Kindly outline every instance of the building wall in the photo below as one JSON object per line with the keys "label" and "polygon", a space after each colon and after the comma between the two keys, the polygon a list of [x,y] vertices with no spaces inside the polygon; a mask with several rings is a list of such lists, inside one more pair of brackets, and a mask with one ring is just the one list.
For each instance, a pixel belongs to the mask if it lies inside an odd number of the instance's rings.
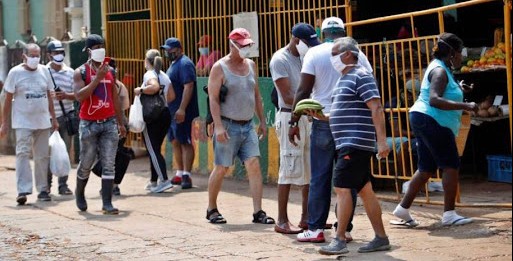
{"label": "building wall", "polygon": [[[4,36],[8,43],[12,44],[17,40],[21,40],[26,41],[30,37],[30,33],[34,34],[38,40],[40,40],[47,36],[47,32],[46,28],[51,28],[55,27],[46,23],[47,7],[52,3],[48,3],[62,0],[47,0],[43,1],[39,0],[31,0],[27,1],[23,0],[9,0],[7,1],[3,1],[3,19],[2,24],[4,31]],[[28,25],[23,27],[23,14],[28,14]],[[24,28],[30,28],[30,31],[25,31]],[[27,10],[24,6],[24,2],[26,3]],[[52,19],[56,18],[52,15]]]}

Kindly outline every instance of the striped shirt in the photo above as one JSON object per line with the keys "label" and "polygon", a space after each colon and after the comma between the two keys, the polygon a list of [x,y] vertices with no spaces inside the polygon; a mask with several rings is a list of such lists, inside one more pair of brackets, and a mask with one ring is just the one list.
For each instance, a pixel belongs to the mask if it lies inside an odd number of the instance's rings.
{"label": "striped shirt", "polygon": [[[46,67],[49,68],[54,80],[56,85],[59,87],[61,91],[68,93],[74,93],[73,86],[73,78],[74,70],[64,64],[62,65],[62,69],[58,72],[51,68],[49,62]],[[60,117],[63,116],[63,112],[59,102],[55,97],[53,100],[56,117]],[[66,100],[62,100],[63,105],[66,112],[67,113],[72,110],[74,110],[73,104],[73,100],[64,99]]]}
{"label": "striped shirt", "polygon": [[376,140],[375,127],[372,120],[372,114],[366,103],[371,100],[377,98],[381,98],[373,76],[358,66],[345,75],[340,78],[332,94],[332,99],[333,103],[330,113],[330,126],[335,142],[337,150],[344,148],[355,148],[361,150],[375,152]]}

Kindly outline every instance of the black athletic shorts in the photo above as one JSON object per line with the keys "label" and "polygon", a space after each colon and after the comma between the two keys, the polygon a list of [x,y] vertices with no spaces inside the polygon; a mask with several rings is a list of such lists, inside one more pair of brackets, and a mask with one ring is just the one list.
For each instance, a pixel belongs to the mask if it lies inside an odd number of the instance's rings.
{"label": "black athletic shorts", "polygon": [[356,189],[359,193],[367,183],[371,180],[370,161],[373,152],[355,149],[356,148],[343,148],[337,151],[337,159],[334,174],[334,187],[341,188]]}

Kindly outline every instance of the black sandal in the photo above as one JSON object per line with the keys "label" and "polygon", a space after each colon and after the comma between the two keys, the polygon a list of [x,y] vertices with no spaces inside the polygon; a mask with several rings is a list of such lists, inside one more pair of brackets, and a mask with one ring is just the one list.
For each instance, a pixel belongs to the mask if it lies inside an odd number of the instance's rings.
{"label": "black sandal", "polygon": [[215,224],[224,224],[228,222],[226,220],[219,212],[216,208],[209,211],[207,209],[207,213],[206,218],[210,223]]}
{"label": "black sandal", "polygon": [[267,216],[266,211],[265,213],[262,209],[255,214],[253,214],[253,223],[268,224],[275,224],[275,220],[271,217]]}

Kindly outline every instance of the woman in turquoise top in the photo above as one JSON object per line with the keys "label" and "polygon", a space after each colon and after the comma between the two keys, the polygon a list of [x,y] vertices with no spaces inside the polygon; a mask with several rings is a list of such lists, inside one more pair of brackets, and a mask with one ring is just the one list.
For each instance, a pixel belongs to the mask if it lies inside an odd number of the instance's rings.
{"label": "woman in turquoise top", "polygon": [[415,226],[419,224],[410,216],[409,209],[417,194],[425,185],[438,169],[443,169],[443,183],[445,195],[444,200],[444,211],[441,223],[445,226],[467,224],[472,222],[471,218],[462,217],[455,212],[455,205],[459,175],[460,162],[455,139],[461,124],[461,117],[462,111],[478,111],[478,106],[475,102],[467,103],[463,102],[463,89],[454,78],[451,68],[460,68],[462,60],[463,41],[455,35],[450,33],[444,33],[439,36],[437,44],[434,49],[434,58],[427,69],[421,87],[421,92],[418,99],[410,110],[410,123],[417,138],[418,169],[410,183],[406,195],[394,211],[394,215],[403,220],[401,224],[409,226]]}

